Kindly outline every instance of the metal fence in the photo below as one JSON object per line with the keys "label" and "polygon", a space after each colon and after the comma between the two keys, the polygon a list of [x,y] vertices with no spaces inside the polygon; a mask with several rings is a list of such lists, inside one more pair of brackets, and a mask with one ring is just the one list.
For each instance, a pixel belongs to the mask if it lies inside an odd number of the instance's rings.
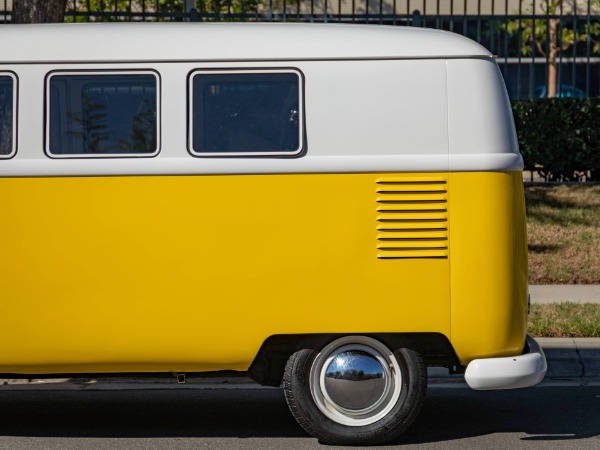
{"label": "metal fence", "polygon": [[[438,28],[462,34],[480,43],[497,56],[511,99],[536,98],[551,95],[566,97],[600,96],[600,0],[171,0],[67,0],[65,22],[127,21],[230,21],[347,23]],[[11,0],[0,0],[0,23],[10,23]],[[549,81],[555,88],[555,92],[550,92]]]}

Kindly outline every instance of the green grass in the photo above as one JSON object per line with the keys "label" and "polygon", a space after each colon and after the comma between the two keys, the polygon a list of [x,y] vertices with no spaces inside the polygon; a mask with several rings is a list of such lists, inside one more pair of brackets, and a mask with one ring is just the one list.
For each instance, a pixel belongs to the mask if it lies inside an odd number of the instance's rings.
{"label": "green grass", "polygon": [[535,304],[531,305],[531,310],[528,321],[528,332],[534,336],[543,337],[600,337],[600,304],[557,303],[559,304]]}
{"label": "green grass", "polygon": [[528,228],[530,284],[600,284],[600,184],[580,184],[562,185],[528,185],[525,189],[527,212],[527,228]]}

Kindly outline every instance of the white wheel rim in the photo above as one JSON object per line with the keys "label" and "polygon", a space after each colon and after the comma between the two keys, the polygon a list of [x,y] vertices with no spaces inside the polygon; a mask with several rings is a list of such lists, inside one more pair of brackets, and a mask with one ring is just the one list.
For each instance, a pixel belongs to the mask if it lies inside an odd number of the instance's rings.
{"label": "white wheel rim", "polygon": [[[319,410],[330,419],[340,424],[350,426],[364,426],[374,423],[386,416],[394,407],[398,401],[402,388],[402,379],[401,370],[397,360],[392,351],[386,346],[375,339],[364,336],[347,336],[336,340],[325,347],[316,357],[311,367],[309,378],[311,394]],[[347,409],[334,400],[328,391],[325,383],[326,377],[326,371],[330,364],[338,355],[353,351],[359,352],[369,356],[380,364],[383,371],[383,377],[385,385],[379,398],[371,404],[363,408],[357,409]]]}

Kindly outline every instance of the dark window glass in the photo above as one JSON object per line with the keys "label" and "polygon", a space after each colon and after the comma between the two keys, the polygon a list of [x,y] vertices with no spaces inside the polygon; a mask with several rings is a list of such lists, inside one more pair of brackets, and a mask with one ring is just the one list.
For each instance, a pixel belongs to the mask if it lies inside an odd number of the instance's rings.
{"label": "dark window glass", "polygon": [[50,78],[49,143],[49,153],[54,154],[151,154],[157,152],[157,80],[155,76],[143,74],[135,75],[118,75],[90,74],[88,75],[55,75]]}
{"label": "dark window glass", "polygon": [[13,128],[14,104],[13,100],[14,92],[14,81],[12,77],[8,76],[0,76],[0,155],[10,155],[13,151],[13,135],[14,126]]}
{"label": "dark window glass", "polygon": [[255,153],[296,152],[300,150],[299,75],[292,73],[239,74],[218,74],[202,73],[193,76],[192,131],[192,151],[199,153]]}

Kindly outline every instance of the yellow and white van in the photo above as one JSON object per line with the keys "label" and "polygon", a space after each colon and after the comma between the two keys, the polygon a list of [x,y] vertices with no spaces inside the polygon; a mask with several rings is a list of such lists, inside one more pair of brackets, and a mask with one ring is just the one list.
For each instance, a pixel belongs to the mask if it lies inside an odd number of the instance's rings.
{"label": "yellow and white van", "polygon": [[419,412],[426,388],[426,366],[442,366],[465,374],[473,389],[507,389],[532,385],[542,380],[547,366],[542,351],[526,334],[527,296],[527,253],[520,155],[505,86],[493,56],[478,44],[454,34],[415,28],[293,24],[73,24],[0,27],[0,138],[0,373],[23,375],[246,371],[261,384],[283,385],[293,414],[307,431],[327,443],[368,444],[390,441],[406,429]]}

